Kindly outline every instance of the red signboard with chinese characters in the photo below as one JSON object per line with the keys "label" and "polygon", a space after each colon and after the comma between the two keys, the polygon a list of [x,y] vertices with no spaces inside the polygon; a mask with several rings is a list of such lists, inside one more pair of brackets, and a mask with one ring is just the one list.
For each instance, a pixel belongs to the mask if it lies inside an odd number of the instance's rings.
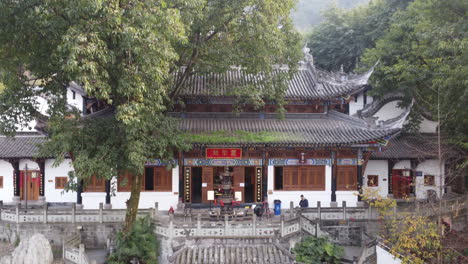
{"label": "red signboard with chinese characters", "polygon": [[209,159],[240,159],[242,156],[242,150],[239,148],[207,148],[206,151],[206,158]]}

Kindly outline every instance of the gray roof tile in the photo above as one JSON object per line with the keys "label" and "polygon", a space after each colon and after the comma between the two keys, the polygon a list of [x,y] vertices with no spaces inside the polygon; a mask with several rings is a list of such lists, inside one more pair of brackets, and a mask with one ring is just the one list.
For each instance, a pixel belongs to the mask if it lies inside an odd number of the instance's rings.
{"label": "gray roof tile", "polygon": [[26,158],[35,157],[38,153],[39,145],[45,142],[47,139],[46,137],[39,134],[18,134],[13,138],[0,135],[0,158]]}
{"label": "gray roof tile", "polygon": [[[370,159],[417,159],[436,158],[438,153],[437,140],[436,134],[402,134],[394,139],[390,140],[388,146],[384,147],[381,152],[373,152]],[[446,153],[446,147],[448,146],[443,145],[443,153]]]}
{"label": "gray roof tile", "polygon": [[[198,134],[219,131],[231,132],[242,131],[257,133],[260,132],[274,132],[278,139],[266,143],[274,145],[315,145],[322,146],[355,144],[360,143],[365,143],[391,135],[399,131],[398,129],[371,128],[362,120],[355,118],[330,110],[328,114],[286,114],[284,119],[279,119],[276,114],[243,113],[239,114],[231,113],[171,113],[172,116],[181,118],[179,128],[183,131]],[[241,143],[252,144],[252,142],[236,142],[237,144]]]}
{"label": "gray roof tile", "polygon": [[[370,76],[371,71],[362,75],[353,76],[345,80],[341,80],[339,74],[326,72],[318,69],[314,71],[309,67],[301,67],[288,83],[288,90],[286,91],[285,98],[290,99],[326,99],[340,97],[354,94],[366,87],[368,77]],[[263,89],[262,81],[266,78],[261,74],[252,75],[240,69],[232,69],[222,73],[193,74],[185,80],[180,96],[191,97],[219,97],[234,96],[234,88],[239,88],[253,83],[259,89]],[[175,74],[175,81],[182,75],[182,71]],[[288,71],[277,69],[276,73]]]}

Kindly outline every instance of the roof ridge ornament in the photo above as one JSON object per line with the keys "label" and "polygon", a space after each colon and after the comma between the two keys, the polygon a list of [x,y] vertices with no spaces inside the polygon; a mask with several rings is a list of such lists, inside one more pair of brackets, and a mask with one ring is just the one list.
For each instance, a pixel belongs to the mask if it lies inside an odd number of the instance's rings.
{"label": "roof ridge ornament", "polygon": [[304,54],[304,59],[306,63],[310,63],[311,65],[315,67],[314,65],[314,61],[313,56],[310,51],[311,49],[307,47],[308,42],[306,42],[302,50],[302,51]]}

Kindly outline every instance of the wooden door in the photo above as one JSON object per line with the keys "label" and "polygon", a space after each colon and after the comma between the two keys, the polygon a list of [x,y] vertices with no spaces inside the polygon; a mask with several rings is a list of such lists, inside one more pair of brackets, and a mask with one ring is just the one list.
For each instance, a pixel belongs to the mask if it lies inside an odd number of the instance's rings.
{"label": "wooden door", "polygon": [[244,202],[245,200],[244,195],[245,187],[244,189],[245,183],[245,167],[240,166],[236,166],[233,170],[233,188],[234,194],[235,196],[235,192],[241,192],[241,200],[237,202]]}
{"label": "wooden door", "polygon": [[[28,200],[38,200],[39,196],[40,172],[41,171],[26,171],[20,171],[20,194],[21,200],[25,200],[25,198]],[[25,188],[26,186],[26,192],[25,190],[24,192]],[[26,185],[25,183],[26,180]]]}
{"label": "wooden door", "polygon": [[411,185],[412,181],[410,176],[403,176],[403,170],[392,170],[392,180],[393,194],[394,198],[404,198],[409,196],[410,194]]}
{"label": "wooden door", "polygon": [[203,167],[202,170],[202,202],[205,203],[209,203],[208,198],[207,192],[209,191],[213,191],[213,176],[214,168],[212,167]]}

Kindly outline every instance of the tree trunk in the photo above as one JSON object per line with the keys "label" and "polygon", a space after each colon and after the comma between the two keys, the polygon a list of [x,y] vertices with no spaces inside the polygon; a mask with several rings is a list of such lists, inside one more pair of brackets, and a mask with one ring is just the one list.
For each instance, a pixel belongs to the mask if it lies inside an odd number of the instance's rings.
{"label": "tree trunk", "polygon": [[124,232],[130,232],[136,219],[140,197],[141,189],[141,184],[143,175],[142,174],[138,174],[136,175],[132,175],[131,180],[131,194],[129,200],[126,201],[127,207],[126,216],[125,221]]}

